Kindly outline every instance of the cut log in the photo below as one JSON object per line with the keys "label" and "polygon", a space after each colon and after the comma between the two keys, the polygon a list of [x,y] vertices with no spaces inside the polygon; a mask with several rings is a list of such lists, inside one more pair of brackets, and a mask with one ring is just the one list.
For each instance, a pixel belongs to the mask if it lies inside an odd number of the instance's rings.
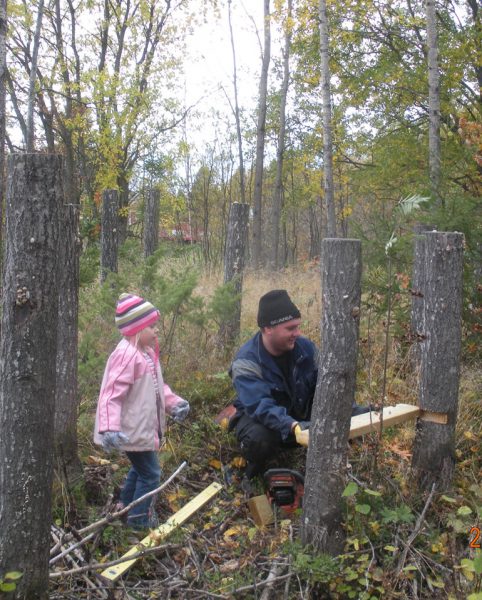
{"label": "cut log", "polygon": [[270,524],[274,522],[274,516],[272,508],[267,496],[263,494],[253,497],[248,500],[248,507],[255,523],[259,528]]}

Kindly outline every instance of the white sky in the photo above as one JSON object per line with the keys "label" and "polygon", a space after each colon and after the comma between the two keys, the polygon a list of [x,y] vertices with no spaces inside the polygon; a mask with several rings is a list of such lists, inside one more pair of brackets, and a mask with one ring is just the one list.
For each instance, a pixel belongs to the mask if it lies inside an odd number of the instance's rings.
{"label": "white sky", "polygon": [[[221,6],[221,19],[210,18],[208,23],[201,24],[188,40],[188,53],[186,61],[186,101],[188,105],[201,101],[196,107],[206,112],[213,107],[224,113],[229,113],[230,109],[226,95],[220,87],[222,85],[234,106],[233,69],[233,60],[227,6]],[[259,77],[261,66],[261,52],[260,41],[263,42],[263,2],[259,0],[233,0],[231,18],[236,54],[238,98],[240,107],[251,108],[255,105],[258,90]],[[204,124],[204,132],[197,129],[195,137],[209,136],[209,118]]]}

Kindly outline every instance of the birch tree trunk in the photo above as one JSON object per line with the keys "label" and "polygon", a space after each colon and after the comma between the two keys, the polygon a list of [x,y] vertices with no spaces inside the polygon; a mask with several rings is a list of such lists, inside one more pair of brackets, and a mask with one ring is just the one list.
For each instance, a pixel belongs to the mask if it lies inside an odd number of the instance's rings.
{"label": "birch tree trunk", "polygon": [[231,0],[228,0],[228,15],[233,61],[233,76],[234,98],[234,112],[236,124],[238,147],[239,168],[240,190],[240,195],[241,203],[245,203],[246,199],[245,186],[245,175],[241,128],[239,105],[238,101],[237,78],[237,73],[236,56],[234,44],[234,39],[231,16]]}
{"label": "birch tree trunk", "polygon": [[118,218],[119,200],[117,190],[105,190],[103,196],[101,222],[101,283],[104,282],[109,272],[117,273],[118,265]]}
{"label": "birch tree trunk", "polygon": [[442,202],[440,191],[441,161],[440,122],[440,78],[438,60],[438,40],[436,18],[435,0],[426,0],[427,47],[428,71],[429,97],[429,173],[431,189],[432,194],[437,204]]}
{"label": "birch tree trunk", "polygon": [[17,598],[48,599],[48,565],[50,542],[52,473],[53,467],[57,329],[59,288],[59,239],[61,234],[62,178],[62,161],[60,156],[41,154],[10,155],[8,162],[6,221],[6,253],[4,259],[2,334],[0,345],[0,488],[0,562],[2,573],[15,570],[23,573],[15,594]]}
{"label": "birch tree trunk", "polygon": [[35,139],[34,122],[34,108],[36,93],[35,89],[37,69],[37,63],[43,14],[44,6],[44,0],[39,0],[37,16],[37,21],[35,34],[33,44],[32,58],[31,63],[27,110],[27,133],[26,146],[27,152],[33,152],[34,150]]}
{"label": "birch tree trunk", "polygon": [[261,255],[262,247],[261,243],[262,229],[262,202],[263,180],[265,135],[266,118],[267,104],[267,87],[271,48],[269,3],[269,0],[264,0],[264,45],[261,74],[259,88],[256,155],[253,206],[253,239],[252,254],[254,267],[258,269],[261,265]]}
{"label": "birch tree trunk", "polygon": [[233,203],[230,210],[227,239],[224,263],[224,284],[232,283],[234,292],[237,296],[234,314],[227,320],[223,322],[220,328],[220,337],[223,343],[229,346],[233,346],[239,336],[240,331],[241,313],[241,304],[243,277],[243,273],[245,265],[246,247],[246,242],[248,235],[248,228],[249,208],[249,204]]}
{"label": "birch tree trunk", "polygon": [[6,121],[6,71],[7,67],[6,60],[7,13],[7,0],[0,0],[0,248],[2,247],[3,237],[3,215],[5,192],[5,143]]}
{"label": "birch tree trunk", "polygon": [[159,228],[160,206],[160,189],[151,189],[147,195],[144,213],[144,255],[146,258],[154,254],[158,247],[159,239]]}
{"label": "birch tree trunk", "polygon": [[322,243],[322,319],[321,326],[322,336],[318,378],[311,416],[310,439],[306,465],[305,488],[301,535],[303,545],[311,544],[319,551],[335,555],[341,552],[344,541],[341,499],[345,483],[346,457],[352,407],[355,391],[361,293],[361,244],[359,240],[337,239],[326,238]]}
{"label": "birch tree trunk", "polygon": [[277,269],[281,267],[279,257],[280,235],[280,219],[282,207],[283,193],[283,184],[282,180],[285,145],[286,119],[286,105],[290,74],[289,69],[289,62],[291,45],[292,29],[292,0],[288,0],[287,14],[285,25],[285,42],[283,56],[283,80],[280,98],[280,120],[277,149],[277,155],[276,176],[273,203],[273,220],[272,224],[273,232],[273,243],[271,257],[271,262],[272,268]]}
{"label": "birch tree trunk", "polygon": [[323,127],[323,162],[324,184],[324,193],[327,218],[327,237],[332,238],[336,237],[336,221],[334,195],[333,170],[332,116],[331,103],[330,69],[329,64],[329,38],[328,23],[326,7],[326,0],[319,0],[320,36],[320,60],[322,87]]}

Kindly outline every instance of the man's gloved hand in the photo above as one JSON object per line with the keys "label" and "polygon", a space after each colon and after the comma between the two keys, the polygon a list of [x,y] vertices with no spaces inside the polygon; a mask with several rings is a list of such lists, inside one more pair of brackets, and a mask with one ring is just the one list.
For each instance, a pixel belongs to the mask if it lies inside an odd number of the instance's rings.
{"label": "man's gloved hand", "polygon": [[109,451],[120,448],[121,446],[129,441],[129,438],[123,432],[117,431],[108,431],[101,434],[102,435],[102,439],[101,443],[104,450]]}
{"label": "man's gloved hand", "polygon": [[181,399],[176,406],[173,407],[170,414],[175,422],[182,422],[187,416],[190,410],[190,406],[188,400]]}
{"label": "man's gloved hand", "polygon": [[306,422],[298,422],[295,426],[293,430],[297,443],[302,446],[308,447],[309,443],[309,430],[308,428],[310,423],[305,421]]}

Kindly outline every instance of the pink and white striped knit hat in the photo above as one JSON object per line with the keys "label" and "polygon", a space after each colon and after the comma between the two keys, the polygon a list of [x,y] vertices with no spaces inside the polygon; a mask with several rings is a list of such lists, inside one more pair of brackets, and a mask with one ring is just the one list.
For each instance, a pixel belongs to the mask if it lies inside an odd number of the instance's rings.
{"label": "pink and white striped knit hat", "polygon": [[130,336],[134,335],[142,330],[146,327],[156,322],[160,317],[160,312],[149,302],[138,296],[131,294],[124,293],[120,295],[117,303],[115,319],[116,325],[124,336]]}

